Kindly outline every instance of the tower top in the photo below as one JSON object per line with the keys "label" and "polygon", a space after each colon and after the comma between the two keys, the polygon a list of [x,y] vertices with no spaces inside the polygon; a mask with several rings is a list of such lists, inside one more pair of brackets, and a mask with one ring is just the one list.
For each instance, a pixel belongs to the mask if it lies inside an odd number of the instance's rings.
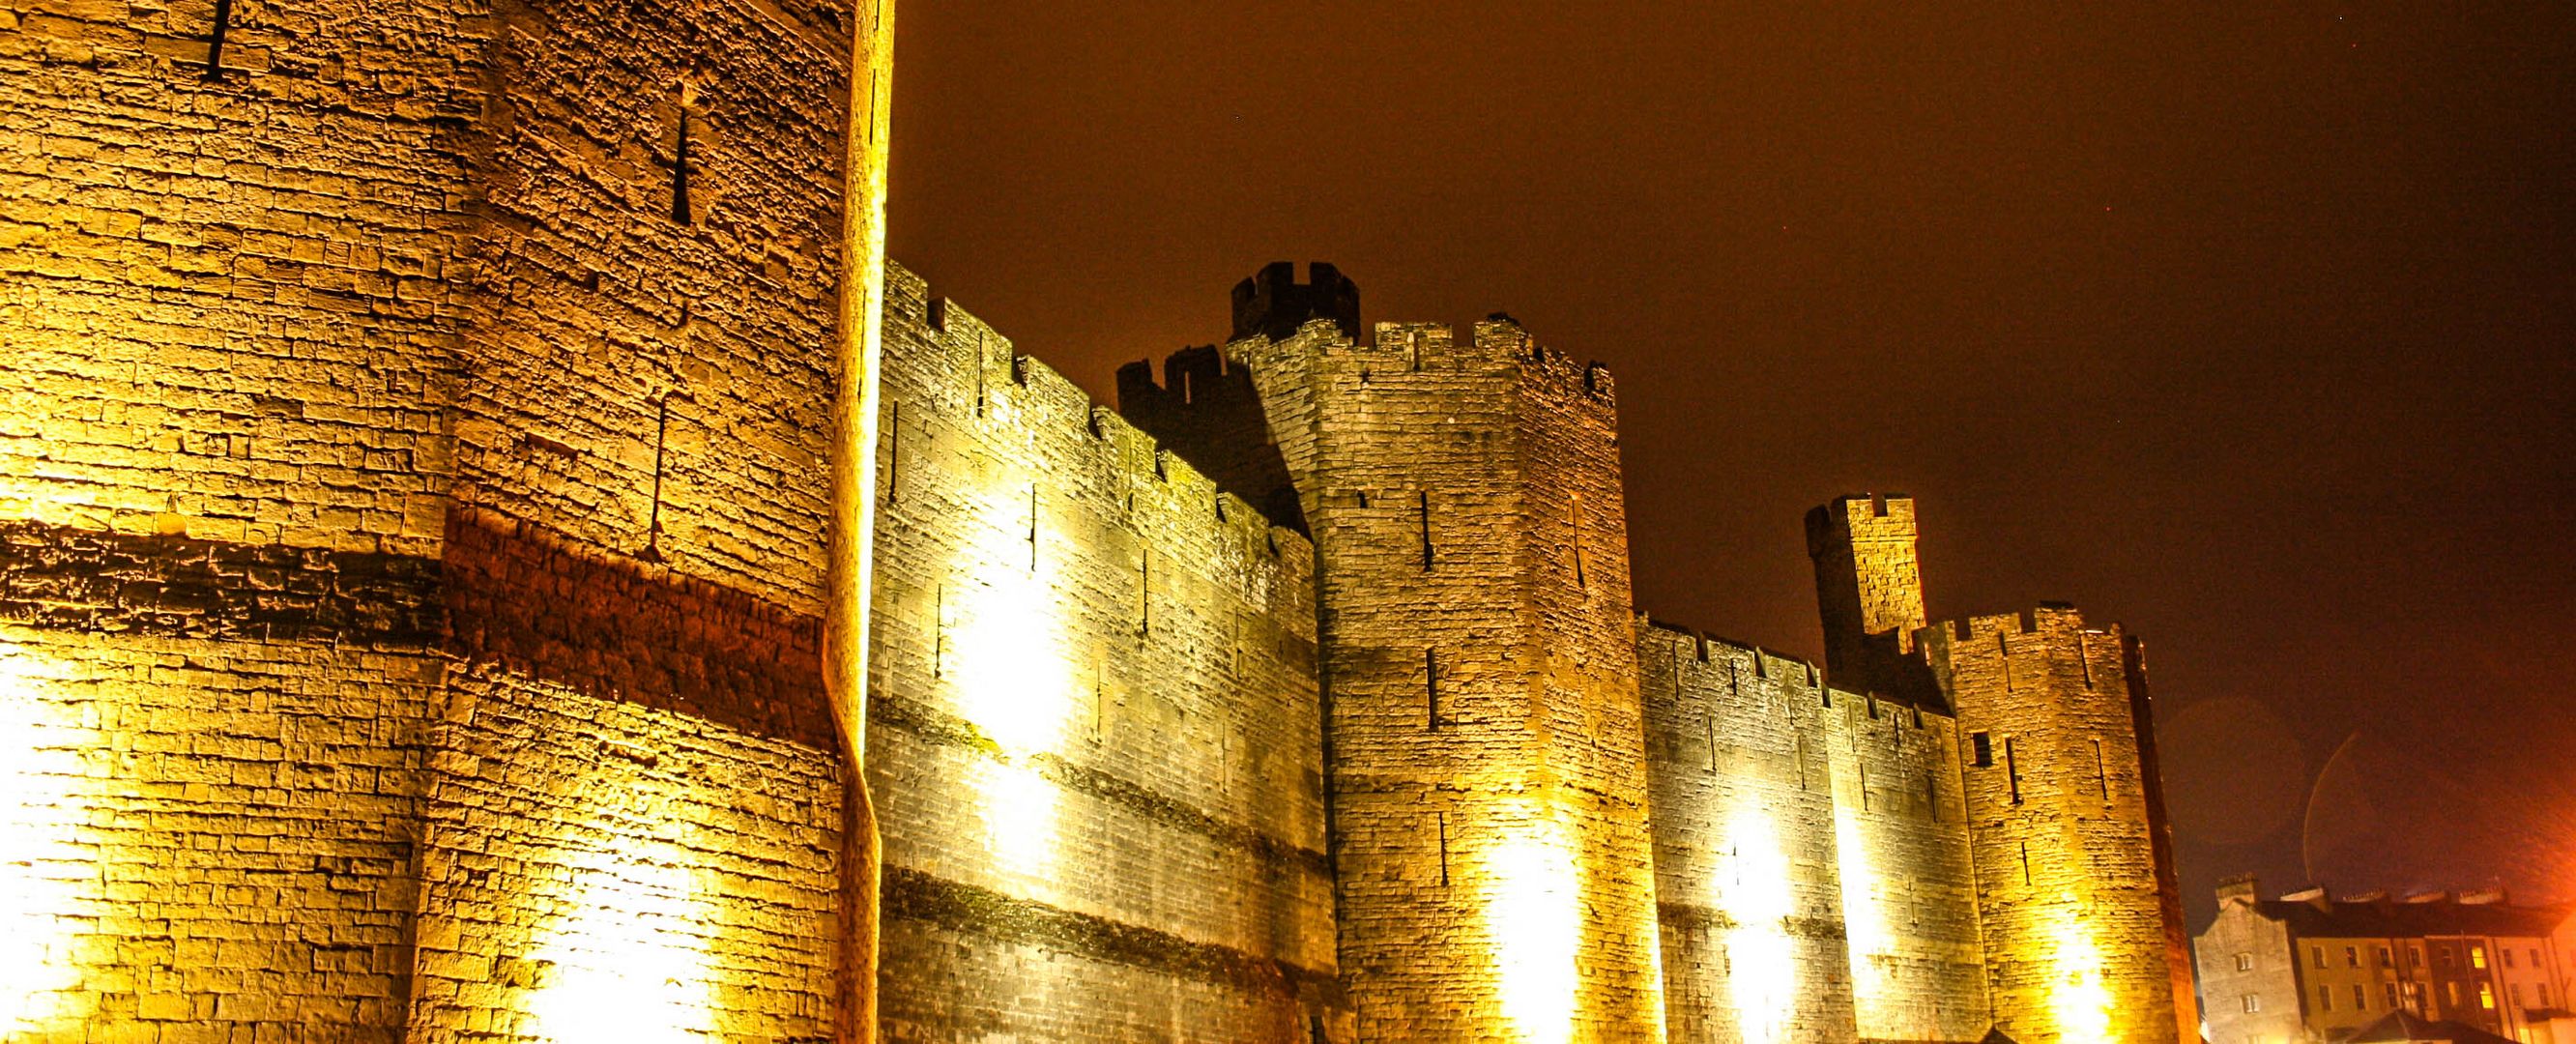
{"label": "tower top", "polygon": [[1354,341],[1361,337],[1358,288],[1329,262],[1309,262],[1309,282],[1297,283],[1294,262],[1278,261],[1269,264],[1236,285],[1232,293],[1233,340],[1241,340],[1260,333],[1274,340],[1286,340],[1306,323],[1315,319],[1331,319]]}

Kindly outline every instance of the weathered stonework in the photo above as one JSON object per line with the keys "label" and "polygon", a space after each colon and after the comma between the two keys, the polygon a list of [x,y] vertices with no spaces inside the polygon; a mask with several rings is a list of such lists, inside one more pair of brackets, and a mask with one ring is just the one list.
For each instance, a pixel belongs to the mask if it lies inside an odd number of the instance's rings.
{"label": "weathered stonework", "polygon": [[[0,0],[0,642],[0,915],[0,1039],[17,1040],[627,1040],[654,1033],[804,1042],[853,1032],[846,991],[858,789],[826,682],[832,532],[846,107],[854,12],[807,2],[524,0],[464,7],[334,0]],[[1612,380],[1536,343],[1516,323],[1359,325],[1355,285],[1274,265],[1236,290],[1233,342],[1120,376],[1123,419],[898,269],[883,314],[865,771],[884,848],[876,1028],[888,1039],[1969,1041],[1996,1024],[2023,1042],[2172,1039],[2179,974],[2136,646],[2061,609],[1924,628],[1909,500],[1837,500],[1811,527],[1833,671],[1640,622],[1632,604]]]}
{"label": "weathered stonework", "polygon": [[[1228,347],[1249,369],[1316,542],[1318,633],[1323,659],[1341,963],[1363,1039],[1449,1039],[1511,1035],[1631,1040],[1655,1034],[1660,1013],[1645,778],[1610,381],[1538,346],[1507,319],[1480,323],[1464,342],[1443,326],[1382,324],[1364,345],[1326,316],[1279,342],[1262,333]],[[1281,326],[1237,313],[1239,330]]]}
{"label": "weathered stonework", "polygon": [[1675,1041],[1975,1040],[1989,1025],[1967,824],[1960,814],[1955,722],[1939,713],[1821,686],[1822,673],[1808,663],[1659,624],[1641,624],[1638,634],[1654,787],[1653,809],[1670,1036]]}
{"label": "weathered stonework", "polygon": [[1334,982],[1332,881],[1326,864],[1311,551],[1303,536],[1275,526],[954,304],[930,299],[921,281],[898,273],[888,296],[871,760],[889,867],[883,1013],[888,1034],[899,1039],[1299,1040],[1318,1030],[1347,1034]]}
{"label": "weathered stonework", "polygon": [[2118,629],[2091,629],[2071,606],[2053,605],[2023,614],[1978,617],[1928,628],[1919,635],[1934,673],[1959,710],[1959,727],[1991,752],[1988,763],[1965,768],[1966,804],[1976,853],[1979,903],[1996,1024],[2017,1039],[2086,1039],[2171,1042],[2176,1028],[2165,918],[2158,885],[2146,798]]}

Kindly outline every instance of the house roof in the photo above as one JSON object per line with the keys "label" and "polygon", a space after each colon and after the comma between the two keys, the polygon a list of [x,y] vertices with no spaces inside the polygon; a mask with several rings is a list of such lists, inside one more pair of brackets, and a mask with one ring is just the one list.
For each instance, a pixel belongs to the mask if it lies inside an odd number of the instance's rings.
{"label": "house roof", "polygon": [[2257,912],[2265,918],[2286,924],[2294,934],[2304,937],[2365,938],[2460,936],[2548,937],[2575,912],[2565,906],[2522,906],[2497,903],[2461,903],[2453,899],[2413,902],[2380,899],[2359,901],[2264,900],[2254,903]]}
{"label": "house roof", "polygon": [[2448,1021],[2436,1022],[2426,1020],[2401,1009],[2353,1031],[2350,1036],[2341,1038],[2344,1044],[2515,1044],[2511,1040],[2461,1023]]}

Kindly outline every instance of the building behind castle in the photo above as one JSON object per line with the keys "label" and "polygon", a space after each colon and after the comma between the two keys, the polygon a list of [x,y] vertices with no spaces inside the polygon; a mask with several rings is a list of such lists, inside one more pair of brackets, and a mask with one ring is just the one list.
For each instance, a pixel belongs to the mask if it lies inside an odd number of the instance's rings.
{"label": "building behind castle", "polygon": [[2194,941],[2199,978],[2208,999],[2209,1044],[2294,1044],[2347,1039],[2394,1016],[2451,1024],[2523,1044],[2569,1044],[2576,1030],[2576,907],[2513,905],[2499,890],[2461,895],[2435,893],[2393,898],[2383,891],[2340,898],[2317,886],[2264,900],[2255,879],[2243,876],[2220,885],[2218,917]]}
{"label": "building behind castle", "polygon": [[[814,1040],[836,1033],[846,786],[821,678],[846,10],[689,0],[467,8],[330,0],[154,7],[109,0],[29,0],[0,37],[0,264],[0,896],[0,1036],[10,1040]],[[1282,264],[1237,288],[1230,341],[1121,378],[1113,411],[897,269],[884,312],[866,768],[883,839],[879,1026],[899,1040],[1551,1040],[2171,1042],[2194,1034],[2138,643],[2059,604],[1936,624],[1924,616],[1910,499],[1847,496],[1807,518],[1829,653],[1823,667],[1647,618],[1632,605],[1612,376],[1546,348],[1516,323],[1360,325],[1357,289],[1323,265],[1302,283]]]}

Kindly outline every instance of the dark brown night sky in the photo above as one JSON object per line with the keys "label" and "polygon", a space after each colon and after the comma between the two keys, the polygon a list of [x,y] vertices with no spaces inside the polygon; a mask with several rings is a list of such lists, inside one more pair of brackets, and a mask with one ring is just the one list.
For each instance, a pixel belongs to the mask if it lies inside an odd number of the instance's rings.
{"label": "dark brown night sky", "polygon": [[1553,346],[1609,363],[1619,378],[1638,600],[1654,614],[1812,657],[1821,651],[1800,522],[1804,508],[1844,491],[1905,491],[1919,498],[1930,609],[1937,619],[2063,598],[2148,636],[2187,897],[2200,924],[2217,877],[2258,870],[2275,890],[2315,877],[2344,890],[2509,885],[2521,896],[2576,896],[2576,127],[2576,4],[1850,4],[1839,5],[1427,3],[906,0],[900,17],[892,219],[893,256],[1105,399],[1116,364],[1222,338],[1229,285],[1270,259],[1333,260],[1361,284],[1365,319],[1465,321],[1505,309]]}

